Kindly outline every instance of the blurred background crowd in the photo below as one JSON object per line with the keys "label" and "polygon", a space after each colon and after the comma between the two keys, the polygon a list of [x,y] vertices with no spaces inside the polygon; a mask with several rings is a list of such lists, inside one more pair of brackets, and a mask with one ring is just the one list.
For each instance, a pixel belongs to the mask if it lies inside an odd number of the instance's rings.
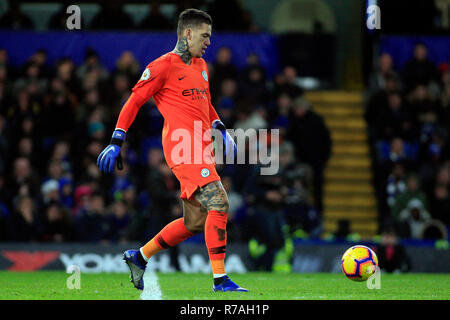
{"label": "blurred background crowd", "polygon": [[433,221],[424,238],[445,238],[450,221],[450,137],[450,71],[448,63],[437,65],[428,58],[428,49],[425,44],[418,42],[411,53],[412,58],[400,69],[396,67],[390,54],[383,52],[379,55],[377,66],[370,77],[365,115],[368,125],[370,141],[372,149],[375,184],[380,206],[380,220],[383,225],[396,230],[399,235],[405,238],[419,239],[423,237],[422,227]]}

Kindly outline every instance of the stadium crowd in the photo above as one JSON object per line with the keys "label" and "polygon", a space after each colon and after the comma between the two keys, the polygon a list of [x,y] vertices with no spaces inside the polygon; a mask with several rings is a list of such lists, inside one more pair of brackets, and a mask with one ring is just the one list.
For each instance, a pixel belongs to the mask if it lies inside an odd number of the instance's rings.
{"label": "stadium crowd", "polygon": [[428,238],[446,238],[450,225],[450,100],[450,69],[448,64],[436,65],[429,59],[427,47],[424,43],[417,43],[413,50],[411,59],[401,68],[394,65],[392,56],[385,52],[379,54],[377,67],[370,77],[365,115],[369,128],[371,146],[373,151],[376,188],[380,206],[380,221],[383,227],[396,230],[398,236],[417,239]]}

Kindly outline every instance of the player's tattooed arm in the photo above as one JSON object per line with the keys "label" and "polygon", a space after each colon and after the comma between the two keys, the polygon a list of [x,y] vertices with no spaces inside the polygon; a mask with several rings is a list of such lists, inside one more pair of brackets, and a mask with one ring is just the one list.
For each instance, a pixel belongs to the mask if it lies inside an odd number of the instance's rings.
{"label": "player's tattooed arm", "polygon": [[189,47],[187,38],[184,35],[182,38],[178,40],[174,50],[172,51],[175,53],[179,55],[183,61],[184,62],[187,64],[191,61],[192,57],[191,53],[189,51]]}
{"label": "player's tattooed arm", "polygon": [[198,189],[194,195],[196,200],[205,207],[208,211],[213,210],[227,212],[228,210],[228,200],[226,192],[221,182],[219,181],[214,181]]}

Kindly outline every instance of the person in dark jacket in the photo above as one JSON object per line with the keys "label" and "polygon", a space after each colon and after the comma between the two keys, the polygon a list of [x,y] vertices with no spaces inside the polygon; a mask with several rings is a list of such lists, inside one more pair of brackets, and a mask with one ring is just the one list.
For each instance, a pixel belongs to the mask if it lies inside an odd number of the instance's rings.
{"label": "person in dark jacket", "polygon": [[23,242],[40,241],[44,232],[42,220],[36,210],[34,202],[32,198],[26,195],[20,195],[15,201],[15,211],[7,218],[5,229],[7,235],[6,238],[10,241]]}
{"label": "person in dark jacket", "polygon": [[89,197],[88,206],[76,214],[75,221],[75,225],[78,241],[87,242],[102,242],[104,243],[108,241],[108,235],[110,228],[110,223],[104,205],[104,200],[101,195],[96,193]]}
{"label": "person in dark jacket", "polygon": [[314,176],[313,180],[314,190],[314,199],[316,207],[322,213],[323,206],[322,201],[324,177],[324,170],[327,162],[331,155],[331,149],[332,143],[330,133],[322,117],[311,109],[310,103],[302,97],[298,97],[294,101],[293,113],[291,119],[287,132],[286,138],[294,144],[296,152],[297,161],[305,163],[312,167]]}
{"label": "person in dark jacket", "polygon": [[382,237],[381,242],[375,249],[375,251],[379,261],[379,265],[380,269],[389,273],[396,272],[408,272],[411,268],[411,264],[410,259],[403,245],[400,244],[397,239],[397,236],[394,229],[388,226],[382,233]]}
{"label": "person in dark jacket", "polygon": [[436,67],[433,62],[428,59],[427,54],[428,54],[426,45],[422,43],[417,43],[414,48],[413,58],[406,63],[403,72],[403,80],[405,84],[406,92],[410,92],[413,88],[419,84],[428,85],[432,82],[436,82],[438,77],[438,71]]}

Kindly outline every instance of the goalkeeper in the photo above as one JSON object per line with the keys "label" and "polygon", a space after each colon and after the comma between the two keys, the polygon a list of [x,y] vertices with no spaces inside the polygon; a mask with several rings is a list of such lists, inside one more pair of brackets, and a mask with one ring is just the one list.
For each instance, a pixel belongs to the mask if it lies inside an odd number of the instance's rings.
{"label": "goalkeeper", "polygon": [[[211,145],[205,137],[211,136],[211,128],[220,131],[226,156],[236,153],[236,145],[218,116],[211,103],[207,64],[201,57],[210,43],[212,19],[204,10],[188,9],[181,13],[178,20],[177,35],[178,39],[174,50],[159,57],[147,66],[121,111],[110,143],[98,157],[97,163],[101,171],[108,173],[113,171],[116,165],[121,169],[122,161],[120,151],[128,130],[135,118],[140,107],[152,97],[165,120],[162,135],[162,141],[165,160],[180,183],[183,206],[183,217],[175,220],[168,224],[152,239],[137,250],[129,250],[124,253],[124,258],[130,269],[132,281],[135,287],[142,290],[144,286],[143,275],[147,264],[157,252],[176,245],[197,233],[204,232],[213,275],[213,291],[248,291],[237,285],[227,276],[224,265],[226,251],[227,237],[226,229],[228,208],[228,200],[226,192],[216,171]],[[180,156],[179,143],[180,133],[190,133],[189,146],[193,152],[182,151],[184,156]]]}

